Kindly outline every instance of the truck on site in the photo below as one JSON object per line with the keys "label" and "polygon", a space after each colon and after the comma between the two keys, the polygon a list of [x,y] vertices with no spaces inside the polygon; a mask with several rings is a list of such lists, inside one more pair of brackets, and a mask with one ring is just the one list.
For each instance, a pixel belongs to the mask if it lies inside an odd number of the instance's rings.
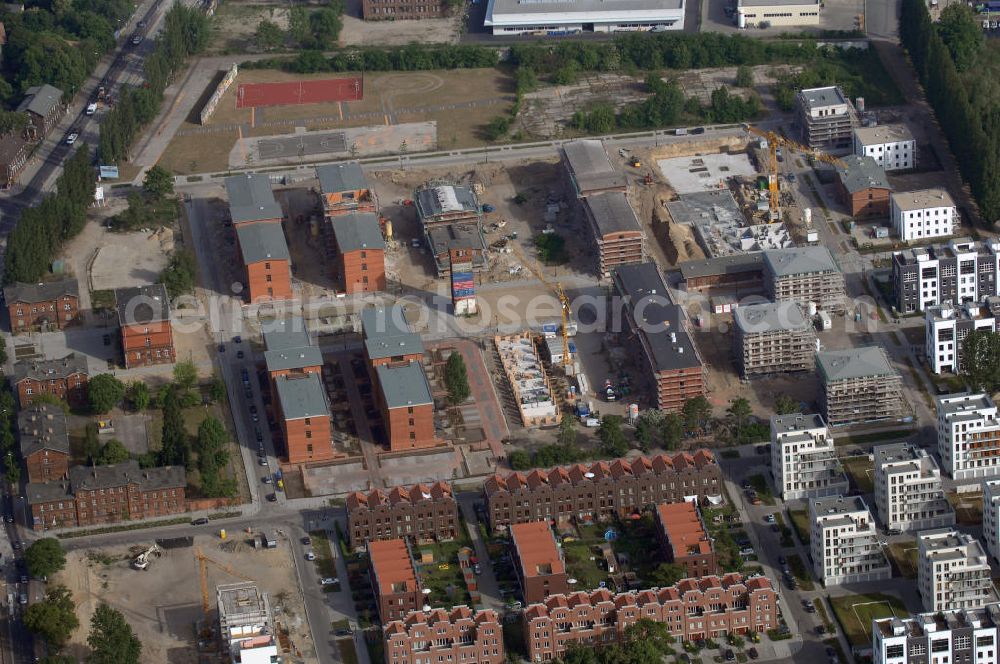
{"label": "truck on site", "polygon": [[817,324],[820,330],[824,331],[832,329],[832,321],[831,317],[829,313],[824,311],[819,311],[817,314]]}

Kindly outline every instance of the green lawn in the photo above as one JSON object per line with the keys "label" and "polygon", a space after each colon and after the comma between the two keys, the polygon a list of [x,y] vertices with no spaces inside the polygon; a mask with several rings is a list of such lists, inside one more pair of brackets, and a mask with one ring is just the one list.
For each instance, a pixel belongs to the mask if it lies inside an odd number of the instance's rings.
{"label": "green lawn", "polygon": [[337,644],[343,664],[358,664],[358,660],[356,651],[353,640],[352,638],[342,638],[337,640]]}
{"label": "green lawn", "polygon": [[460,538],[452,541],[434,543],[429,545],[433,553],[433,562],[420,566],[424,586],[431,590],[427,601],[433,606],[469,604],[470,598],[458,560],[458,551],[464,546],[470,546],[463,520],[460,527]]}
{"label": "green lawn", "polygon": [[766,478],[761,474],[757,474],[748,478],[747,480],[756,492],[762,503],[769,506],[775,504],[775,500],[773,496],[769,485]]}
{"label": "green lawn", "polygon": [[[312,550],[316,556],[315,564],[321,577],[337,577],[336,568],[329,539],[325,530],[316,530],[309,533],[312,543]],[[327,586],[323,589],[330,588],[334,588],[331,586]]]}
{"label": "green lawn", "polygon": [[868,460],[868,456],[856,456],[841,459],[844,469],[852,483],[859,490],[864,493],[872,493],[874,490],[874,475],[873,462]]}
{"label": "green lawn", "polygon": [[787,558],[788,565],[791,570],[793,575],[800,587],[804,590],[810,591],[814,589],[814,585],[811,574],[798,554],[789,554]]}
{"label": "green lawn", "polygon": [[[593,548],[597,543],[577,541],[563,544],[563,550],[567,567],[567,573],[578,581],[577,588],[587,590],[598,588],[601,581],[606,581],[608,577],[606,571],[602,570],[598,564],[599,554],[593,552]],[[589,560],[592,556],[596,560]]]}
{"label": "green lawn", "polygon": [[915,539],[907,543],[900,542],[890,544],[887,548],[888,557],[900,575],[909,579],[917,579],[917,547]]}
{"label": "green lawn", "polygon": [[853,595],[831,598],[831,603],[835,614],[850,644],[857,647],[871,647],[871,625],[873,619],[889,618],[895,616],[908,616],[910,613],[898,598],[879,593],[864,595]]}
{"label": "green lawn", "polygon": [[809,522],[808,510],[790,510],[789,513],[792,524],[795,529],[800,540],[804,544],[809,544],[810,540],[811,526]]}

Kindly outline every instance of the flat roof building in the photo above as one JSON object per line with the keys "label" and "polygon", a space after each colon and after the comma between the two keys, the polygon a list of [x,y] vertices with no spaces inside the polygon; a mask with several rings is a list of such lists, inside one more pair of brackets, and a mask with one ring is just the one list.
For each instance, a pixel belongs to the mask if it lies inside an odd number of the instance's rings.
{"label": "flat roof building", "polygon": [[737,26],[742,29],[759,27],[765,24],[770,27],[803,27],[819,25],[822,5],[820,0],[738,0],[737,7]]}
{"label": "flat roof building", "polygon": [[434,399],[422,364],[416,361],[397,365],[380,365],[376,367],[377,385],[383,420],[387,430],[388,446],[390,451],[432,447],[438,444],[434,427]]}
{"label": "flat roof building", "polygon": [[656,506],[656,525],[661,548],[664,552],[667,562],[685,567],[687,577],[696,578],[715,575],[718,571],[717,557],[712,542],[707,533],[697,506],[694,502],[685,501],[676,503],[662,503]]}
{"label": "flat roof building", "polygon": [[613,9],[596,0],[585,0],[581,2],[572,2],[568,0],[556,0],[540,3],[520,3],[515,0],[489,0],[484,24],[496,35],[560,35],[584,32],[608,32],[663,30],[682,30],[684,25],[684,0],[667,0],[663,2],[653,2],[649,0],[622,0]]}
{"label": "flat roof building", "polygon": [[820,414],[793,414],[772,416],[770,421],[771,443],[771,466],[775,485],[783,500],[802,499],[844,494],[848,491],[849,484],[835,450],[834,439]]}
{"label": "flat roof building", "polygon": [[909,443],[895,443],[875,446],[873,450],[874,464],[875,506],[880,518],[888,531],[916,531],[955,525],[955,513],[943,492],[940,469],[932,456],[924,450]]}
{"label": "flat roof building", "polygon": [[989,479],[983,481],[982,518],[982,534],[988,551],[993,558],[1000,560],[1000,479]]}
{"label": "flat roof building", "polygon": [[278,651],[274,621],[268,595],[257,588],[256,584],[249,582],[244,582],[217,586],[217,604],[219,616],[219,633],[232,661],[244,664],[269,664],[278,660]]}
{"label": "flat roof building", "polygon": [[701,288],[717,286],[742,286],[750,288],[763,283],[764,267],[764,254],[762,250],[749,253],[715,257],[703,260],[685,261],[678,266],[681,277],[681,287],[686,290],[696,290]]}
{"label": "flat roof building", "polygon": [[959,373],[962,368],[962,348],[967,335],[973,331],[995,332],[997,328],[996,318],[987,307],[970,302],[956,308],[951,304],[931,306],[925,309],[925,351],[929,369],[936,374],[947,372]]}
{"label": "flat roof building", "polygon": [[514,524],[510,528],[514,562],[514,567],[520,582],[525,603],[529,604],[543,601],[547,596],[569,593],[568,577],[565,562],[550,525],[546,520]]}
{"label": "flat roof building", "polygon": [[383,291],[386,287],[386,277],[384,256],[386,246],[383,239],[377,215],[369,212],[347,212],[328,219],[331,229],[333,243],[327,254],[333,256],[334,274],[341,288],[348,294]]}
{"label": "flat roof building", "polygon": [[922,531],[917,536],[918,558],[917,562],[919,591],[926,611],[952,611],[962,609],[975,609],[998,599],[992,581],[989,562],[980,542],[971,535],[950,528]]}
{"label": "flat roof building", "polygon": [[609,192],[589,196],[584,199],[584,211],[590,226],[590,230],[597,247],[599,260],[598,273],[601,278],[609,278],[611,270],[622,265],[643,262],[645,258],[645,236],[638,219],[625,194],[620,192]]}
{"label": "flat roof building", "polygon": [[288,463],[296,463],[325,461],[334,457],[330,411],[327,395],[319,375],[315,373],[277,375],[273,382],[276,394],[277,416],[285,445]]}
{"label": "flat roof building", "polygon": [[989,395],[982,393],[960,393],[936,396],[938,451],[946,474],[956,480],[984,479],[1000,476],[1000,424],[997,420],[997,408]]}
{"label": "flat roof building", "polygon": [[809,510],[811,529],[810,543],[814,573],[826,586],[869,582],[889,579],[892,575],[891,567],[881,547],[873,518],[864,500],[860,497],[829,496],[809,499]]}
{"label": "flat roof building", "polygon": [[816,347],[816,334],[812,322],[805,317],[801,308],[796,302],[782,301],[741,305],[733,311],[735,333],[733,337],[734,349],[743,378],[782,372],[812,371],[814,367]]}
{"label": "flat roof building", "polygon": [[920,241],[932,238],[951,237],[961,224],[954,200],[946,190],[938,188],[917,191],[893,192],[890,196],[890,219],[896,232],[903,241]]}
{"label": "flat roof building", "polygon": [[319,183],[319,192],[325,217],[330,218],[351,212],[370,213],[378,213],[378,202],[375,192],[371,188],[359,162],[347,162],[345,163],[329,164],[316,166],[316,173]]}
{"label": "flat roof building", "polygon": [[439,182],[432,182],[419,187],[414,194],[414,205],[423,229],[426,230],[436,225],[454,223],[472,223],[481,224],[481,207],[474,190],[469,186]]}
{"label": "flat roof building", "polygon": [[856,109],[838,86],[802,89],[797,95],[797,119],[803,133],[803,140],[811,149],[830,150],[852,149],[854,127],[859,124]]}
{"label": "flat roof building", "polygon": [[818,352],[816,356],[816,364],[821,383],[821,405],[826,420],[831,426],[898,419],[904,415],[904,404],[901,375],[890,365],[886,351],[879,345],[842,350]]}
{"label": "flat roof building", "polygon": [[1000,269],[1000,245],[993,241],[978,243],[967,237],[951,239],[947,244],[921,247],[893,253],[892,263],[894,306],[900,313],[912,313],[936,304],[959,305],[969,301],[982,302],[989,297],[997,295],[998,273]]}
{"label": "flat roof building", "polygon": [[854,129],[854,150],[856,155],[872,157],[884,171],[896,171],[913,169],[916,165],[916,142],[909,128],[904,124],[888,124],[869,127],[859,127]]}
{"label": "flat roof building", "polygon": [[238,247],[241,255],[248,299],[250,303],[275,300],[287,300],[293,298],[291,275],[291,263],[289,249],[280,223],[248,223],[236,225]]}
{"label": "flat roof building", "polygon": [[564,143],[561,152],[563,166],[572,192],[578,199],[601,193],[614,192],[626,193],[628,187],[625,175],[616,169],[609,158],[602,142],[596,139],[583,139]]}
{"label": "flat roof building", "polygon": [[805,309],[811,304],[827,312],[844,312],[846,293],[843,274],[828,248],[824,246],[811,246],[769,250],[763,252],[765,288],[773,301],[788,301],[795,302]]}
{"label": "flat roof building", "polygon": [[1000,605],[988,604],[975,609],[947,612],[936,612],[920,614],[912,617],[897,617],[873,620],[871,631],[873,636],[872,653],[873,664],[926,664],[932,660],[927,653],[933,653],[938,662],[974,662],[978,664],[999,664],[1000,660],[997,644],[1000,640]]}
{"label": "flat roof building", "polygon": [[494,341],[500,361],[510,386],[524,426],[531,427],[553,424],[557,422],[558,410],[550,381],[541,361],[534,337],[528,332],[515,335],[505,336],[495,336]]}

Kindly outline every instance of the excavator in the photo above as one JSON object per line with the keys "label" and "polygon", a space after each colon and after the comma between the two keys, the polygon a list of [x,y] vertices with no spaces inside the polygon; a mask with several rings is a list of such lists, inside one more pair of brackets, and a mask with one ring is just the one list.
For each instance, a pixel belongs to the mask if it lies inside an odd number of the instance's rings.
{"label": "excavator", "polygon": [[151,561],[151,557],[155,555],[159,556],[162,552],[159,546],[155,542],[148,548],[142,552],[131,562],[134,569],[142,571],[147,570]]}
{"label": "excavator", "polygon": [[768,182],[770,217],[772,221],[780,221],[780,201],[778,175],[778,159],[779,149],[784,148],[805,154],[814,159],[837,166],[844,167],[845,163],[840,159],[820,151],[809,148],[770,130],[764,130],[745,123],[742,128],[750,134],[766,139],[769,152],[769,171]]}

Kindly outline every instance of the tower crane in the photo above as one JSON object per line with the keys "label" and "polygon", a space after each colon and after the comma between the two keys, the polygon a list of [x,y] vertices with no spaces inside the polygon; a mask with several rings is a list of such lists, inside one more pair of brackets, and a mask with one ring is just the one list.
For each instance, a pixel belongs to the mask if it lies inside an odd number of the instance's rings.
{"label": "tower crane", "polygon": [[194,547],[194,556],[198,560],[199,566],[200,590],[201,588],[203,615],[208,616],[210,605],[210,600],[207,576],[207,565],[211,564],[233,577],[246,581],[254,582],[255,580],[240,573],[234,570],[231,565],[226,565],[216,561],[204,554],[200,547]]}
{"label": "tower crane", "polygon": [[769,168],[768,185],[770,214],[773,221],[778,218],[780,206],[777,151],[779,147],[806,154],[813,158],[836,166],[845,167],[845,163],[840,159],[821,151],[809,148],[770,130],[765,130],[746,124],[742,128],[750,134],[764,138],[767,142],[769,153]]}
{"label": "tower crane", "polygon": [[569,337],[568,329],[572,316],[569,299],[560,283],[552,284],[545,276],[542,271],[532,260],[528,259],[519,245],[511,240],[510,245],[513,251],[521,261],[538,280],[557,297],[560,304],[561,314],[561,333],[563,345],[563,355],[562,364],[564,372],[568,374],[572,361],[570,356]]}

